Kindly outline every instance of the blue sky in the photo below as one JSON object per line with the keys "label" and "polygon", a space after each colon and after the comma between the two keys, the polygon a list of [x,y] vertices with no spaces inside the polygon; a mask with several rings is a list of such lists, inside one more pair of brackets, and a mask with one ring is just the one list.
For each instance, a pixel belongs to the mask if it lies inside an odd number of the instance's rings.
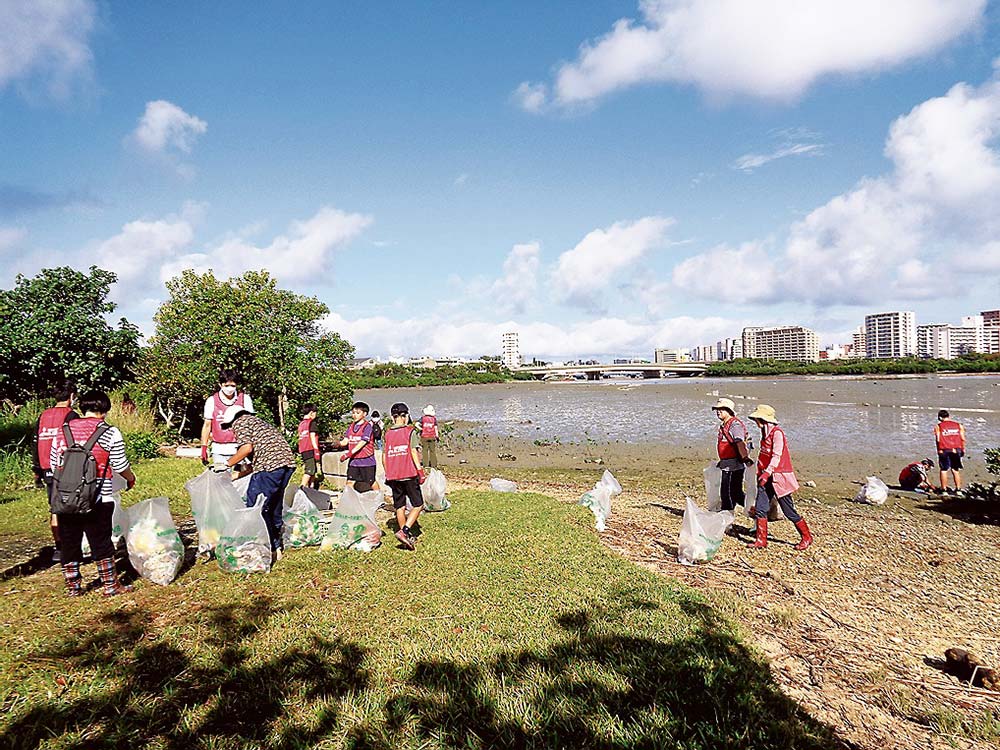
{"label": "blue sky", "polygon": [[266,266],[289,288],[320,297],[333,311],[328,321],[365,355],[478,354],[498,351],[501,330],[520,329],[524,353],[544,357],[651,355],[654,346],[693,346],[736,334],[744,324],[800,323],[816,328],[824,345],[843,341],[868,311],[911,309],[921,322],[945,322],[1000,305],[1000,154],[998,10],[984,0],[795,3],[789,0],[650,0],[646,2],[333,4],[96,2],[92,0],[0,3],[0,253],[4,285],[45,266],[101,264],[119,273],[118,310],[152,333],[152,315],[165,293],[162,280],[188,266],[227,275]]}

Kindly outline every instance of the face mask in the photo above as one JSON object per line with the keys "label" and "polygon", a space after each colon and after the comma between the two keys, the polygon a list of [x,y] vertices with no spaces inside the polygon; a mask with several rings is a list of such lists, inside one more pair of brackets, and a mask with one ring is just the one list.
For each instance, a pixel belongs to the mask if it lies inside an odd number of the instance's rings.
{"label": "face mask", "polygon": [[237,390],[236,386],[223,386],[221,389],[221,393],[225,396],[231,398],[236,394]]}

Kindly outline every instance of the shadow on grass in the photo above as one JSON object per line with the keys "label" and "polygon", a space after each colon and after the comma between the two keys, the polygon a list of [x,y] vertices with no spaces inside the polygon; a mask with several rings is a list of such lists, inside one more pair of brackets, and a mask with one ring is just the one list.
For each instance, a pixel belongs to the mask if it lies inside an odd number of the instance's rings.
{"label": "shadow on grass", "polygon": [[[113,688],[71,677],[63,696],[37,696],[10,709],[0,734],[0,746],[14,750],[48,743],[55,747],[90,748],[146,746],[189,750],[196,747],[303,748],[321,745],[386,750],[403,747],[486,748],[842,748],[829,727],[813,719],[777,689],[765,665],[746,649],[709,606],[686,598],[681,607],[694,623],[687,637],[654,639],[627,635],[630,619],[643,618],[660,605],[623,592],[614,610],[569,610],[555,618],[562,634],[544,649],[503,649],[480,661],[426,660],[413,663],[404,683],[375,683],[370,670],[396,653],[377,653],[355,643],[313,635],[307,648],[288,648],[263,661],[247,645],[258,636],[273,640],[275,623],[286,611],[262,596],[240,605],[202,608],[197,614],[203,645],[213,656],[194,661],[182,650],[149,632],[150,615],[138,610],[109,612],[90,632],[65,637],[54,650],[36,656],[70,674],[98,667],[116,674]],[[309,726],[296,726],[285,719],[288,705],[316,704]]]}

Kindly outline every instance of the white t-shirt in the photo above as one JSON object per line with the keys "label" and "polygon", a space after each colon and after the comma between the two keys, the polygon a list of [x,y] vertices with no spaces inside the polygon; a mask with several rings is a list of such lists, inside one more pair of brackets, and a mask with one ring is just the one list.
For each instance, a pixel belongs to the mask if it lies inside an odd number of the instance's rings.
{"label": "white t-shirt", "polygon": [[[204,420],[211,421],[214,416],[214,401],[215,393],[210,397],[206,401],[203,413]],[[244,393],[244,408],[252,412],[254,411],[252,400],[249,394]],[[236,403],[236,395],[231,399],[226,398],[220,391],[218,394],[223,404],[230,406]]]}

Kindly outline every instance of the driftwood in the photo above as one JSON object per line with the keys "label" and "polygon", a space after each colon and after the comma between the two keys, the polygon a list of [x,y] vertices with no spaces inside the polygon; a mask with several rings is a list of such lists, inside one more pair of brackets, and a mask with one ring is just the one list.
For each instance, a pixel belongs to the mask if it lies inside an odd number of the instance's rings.
{"label": "driftwood", "polygon": [[945,652],[946,662],[945,671],[974,686],[994,690],[1000,690],[1000,675],[993,669],[985,667],[981,662],[979,658],[971,653],[959,648],[950,648]]}

